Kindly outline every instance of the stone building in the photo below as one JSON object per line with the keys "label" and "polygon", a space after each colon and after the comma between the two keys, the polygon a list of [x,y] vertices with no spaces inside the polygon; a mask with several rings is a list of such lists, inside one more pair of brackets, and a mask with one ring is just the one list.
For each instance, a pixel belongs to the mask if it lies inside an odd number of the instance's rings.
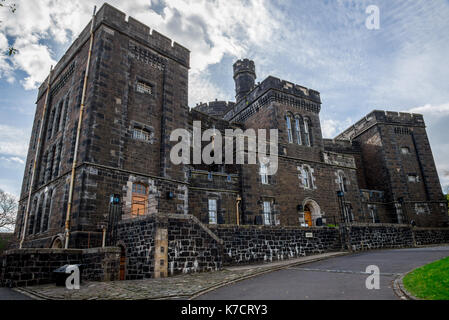
{"label": "stone building", "polygon": [[[320,122],[322,104],[319,92],[271,76],[256,85],[256,70],[254,62],[246,59],[237,61],[234,67],[236,102],[214,101],[188,109],[188,94],[189,50],[105,3],[96,15],[93,25],[93,45],[78,147],[76,143],[86,65],[88,59],[91,22],[83,31],[56,66],[39,90],[35,117],[25,170],[16,229],[17,240],[24,236],[24,247],[62,247],[64,240],[73,160],[77,154],[70,222],[70,248],[87,248],[101,245],[103,230],[115,205],[110,198],[120,198],[120,212],[124,220],[154,214],[193,215],[205,224],[231,224],[301,226],[318,226],[343,222],[410,223],[413,219],[419,226],[443,226],[447,224],[447,207],[441,189],[422,115],[374,111],[333,140],[323,139]],[[268,176],[263,165],[175,165],[170,160],[170,152],[175,143],[169,140],[174,129],[184,128],[192,132],[194,121],[200,121],[204,129],[214,128],[223,132],[227,129],[279,129],[279,169],[276,175]],[[33,162],[37,159],[33,184]],[[32,198],[27,212],[27,204],[30,193]]]}

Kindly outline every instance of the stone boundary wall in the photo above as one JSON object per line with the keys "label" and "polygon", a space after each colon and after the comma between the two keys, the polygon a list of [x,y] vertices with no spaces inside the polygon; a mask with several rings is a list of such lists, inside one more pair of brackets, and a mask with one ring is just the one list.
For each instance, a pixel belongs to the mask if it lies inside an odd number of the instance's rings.
{"label": "stone boundary wall", "polygon": [[171,215],[168,220],[168,271],[171,276],[182,273],[202,272],[215,271],[222,269],[223,263],[222,256],[222,241],[204,225],[198,219],[193,216],[181,216]]}
{"label": "stone boundary wall", "polygon": [[211,230],[217,234],[223,241],[224,258],[223,256],[224,265],[232,265],[268,262],[285,260],[310,255],[339,251],[342,249],[339,229],[333,228],[312,228],[278,227],[256,226],[210,226]]}
{"label": "stone boundary wall", "polygon": [[1,269],[0,286],[13,287],[24,287],[55,282],[53,271],[58,268],[68,264],[83,264],[81,279],[96,281],[110,281],[118,279],[119,269],[120,248],[97,248],[84,250],[72,249],[67,250],[61,249],[16,249],[5,252],[1,262]]}
{"label": "stone boundary wall", "polygon": [[126,255],[126,263],[125,274],[127,280],[134,280],[138,279],[151,278],[155,272],[154,259],[155,238],[156,226],[156,217],[152,215],[134,219],[126,220],[120,222],[117,228],[117,241],[116,245],[121,246],[125,249]]}
{"label": "stone boundary wall", "polygon": [[120,222],[118,228],[118,240],[117,245],[125,247],[126,253],[126,279],[130,280],[177,275],[183,273],[214,271],[222,268],[222,257],[221,240],[196,218],[188,215],[159,215],[155,214],[135,219]]}
{"label": "stone boundary wall", "polygon": [[416,244],[420,246],[425,245],[445,244],[449,244],[449,228],[415,228],[413,231],[415,236]]}
{"label": "stone boundary wall", "polygon": [[407,248],[415,246],[413,233],[411,226],[407,225],[381,224],[353,224],[346,226],[342,226],[345,236],[346,243],[350,250],[355,251],[359,251],[392,248]]}

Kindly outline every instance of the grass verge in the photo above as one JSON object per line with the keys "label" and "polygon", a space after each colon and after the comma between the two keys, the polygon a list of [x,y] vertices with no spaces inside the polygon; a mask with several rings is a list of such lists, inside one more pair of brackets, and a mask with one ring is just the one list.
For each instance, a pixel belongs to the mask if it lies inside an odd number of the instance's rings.
{"label": "grass verge", "polygon": [[420,268],[410,273],[403,279],[403,283],[407,291],[408,291],[415,296],[421,299],[430,300],[449,300],[449,257]]}

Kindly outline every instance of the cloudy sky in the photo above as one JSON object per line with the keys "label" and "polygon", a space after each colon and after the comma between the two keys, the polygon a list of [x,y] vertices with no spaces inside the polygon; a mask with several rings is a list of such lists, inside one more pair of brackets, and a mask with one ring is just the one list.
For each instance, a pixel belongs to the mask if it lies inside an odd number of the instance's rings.
{"label": "cloudy sky", "polygon": [[[190,49],[192,65],[190,76],[189,105],[216,99],[234,100],[232,65],[236,59],[248,57],[255,60],[259,82],[270,74],[321,91],[323,102],[321,117],[324,135],[332,137],[374,109],[424,113],[430,138],[442,184],[449,185],[449,143],[447,126],[449,119],[449,0],[370,1],[332,0],[248,0],[244,1],[228,0],[203,1],[197,0],[109,0],[111,4]],[[51,65],[55,64],[89,21],[94,5],[102,6],[103,0],[14,0],[17,10],[15,14],[0,8],[0,143],[0,188],[15,195],[19,194],[30,133],[35,110],[36,88],[46,76]],[[364,24],[368,16],[366,9],[371,4],[380,8],[380,30],[368,30]],[[14,45],[20,52],[10,60],[4,53],[9,45]]]}

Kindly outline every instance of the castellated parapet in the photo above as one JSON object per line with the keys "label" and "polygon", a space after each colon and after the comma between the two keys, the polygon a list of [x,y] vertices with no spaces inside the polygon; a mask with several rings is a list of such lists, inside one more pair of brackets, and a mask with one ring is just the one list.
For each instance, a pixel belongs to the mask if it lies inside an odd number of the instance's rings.
{"label": "castellated parapet", "polygon": [[397,112],[388,111],[374,110],[335,138],[338,140],[340,139],[345,140],[351,140],[367,130],[376,124],[386,124],[413,127],[425,127],[424,117],[420,114]]}
{"label": "castellated parapet", "polygon": [[235,102],[220,101],[216,100],[208,103],[199,103],[194,109],[201,112],[209,115],[215,117],[223,117],[226,112],[235,106]]}
{"label": "castellated parapet", "polygon": [[[112,29],[114,31],[127,35],[138,43],[148,47],[162,55],[177,62],[187,68],[190,68],[190,51],[178,43],[154,30],[135,19],[126,15],[126,14],[106,3],[105,3],[96,14],[95,20],[94,33],[102,26]],[[90,21],[54,68],[52,82],[56,82],[76,54],[78,54],[82,47],[89,39],[91,22]],[[45,91],[47,78],[39,88],[38,101]]]}

